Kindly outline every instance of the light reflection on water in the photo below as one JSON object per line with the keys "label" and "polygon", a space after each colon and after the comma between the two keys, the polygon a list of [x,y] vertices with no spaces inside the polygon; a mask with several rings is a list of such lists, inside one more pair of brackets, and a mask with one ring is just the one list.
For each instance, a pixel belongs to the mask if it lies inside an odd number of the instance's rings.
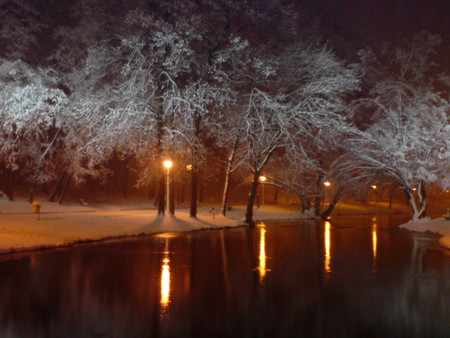
{"label": "light reflection on water", "polygon": [[377,235],[377,219],[378,218],[374,217],[372,219],[372,251],[373,261],[372,268],[375,273],[376,270],[377,250],[377,240],[378,242]]}
{"label": "light reflection on water", "polygon": [[330,273],[331,271],[331,224],[329,221],[325,221],[324,239],[325,255],[324,268],[326,273]]}
{"label": "light reflection on water", "polygon": [[[170,300],[170,267],[169,263],[170,263],[168,247],[165,252],[164,250],[164,255],[162,260],[161,269],[161,298],[160,300],[162,309],[164,310],[168,307]],[[168,243],[168,239],[167,242],[165,243]]]}
{"label": "light reflection on water", "polygon": [[265,238],[266,232],[266,226],[263,222],[258,225],[258,228],[260,232],[259,254],[259,265],[258,267],[260,282],[263,283],[265,277],[267,272],[266,263],[267,259],[266,252],[265,246],[266,248],[266,242]]}
{"label": "light reflection on water", "polygon": [[245,228],[178,234],[163,234],[146,239],[79,247],[68,250],[35,253],[18,259],[0,261],[0,336],[12,337],[112,336],[121,337],[168,336],[184,337],[201,336],[260,336],[275,337],[300,336],[445,336],[449,331],[450,255],[438,247],[434,236],[402,231],[391,225],[403,223],[401,218],[376,217],[342,218],[323,223],[315,221],[263,223],[254,229]]}

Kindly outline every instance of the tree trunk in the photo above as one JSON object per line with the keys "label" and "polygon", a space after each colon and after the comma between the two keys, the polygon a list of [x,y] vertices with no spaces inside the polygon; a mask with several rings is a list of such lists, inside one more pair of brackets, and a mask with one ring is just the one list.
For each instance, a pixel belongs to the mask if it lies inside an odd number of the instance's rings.
{"label": "tree trunk", "polygon": [[35,179],[31,189],[29,193],[28,200],[29,203],[32,203],[34,200],[34,196],[37,184],[37,179]]}
{"label": "tree trunk", "polygon": [[339,187],[337,190],[337,191],[332,200],[325,211],[321,214],[321,217],[326,220],[330,215],[334,209],[337,203],[341,196],[343,191],[343,187]]}
{"label": "tree trunk", "polygon": [[156,199],[156,203],[158,211],[158,215],[164,215],[166,193],[165,180],[165,173],[162,167],[163,153],[163,149],[162,145],[164,133],[164,112],[162,96],[163,92],[162,83],[159,83],[157,90],[157,98],[156,121],[156,127],[157,137],[155,150],[156,154],[156,160],[159,161],[158,166],[158,170],[159,176],[157,190]]}
{"label": "tree trunk", "polygon": [[15,183],[14,176],[12,172],[8,169],[4,168],[0,171],[1,180],[0,185],[0,190],[2,190],[6,195],[10,201],[14,201],[14,189],[13,187]]}
{"label": "tree trunk", "polygon": [[52,192],[48,198],[48,201],[53,202],[57,195],[61,189],[61,185],[65,178],[66,174],[65,172],[62,174],[61,174],[55,185],[53,190],[52,191]]}
{"label": "tree trunk", "polygon": [[221,212],[225,217],[228,206],[228,202],[229,188],[232,165],[235,157],[235,154],[236,150],[234,146],[229,156],[227,161],[227,165],[225,175],[225,179],[223,192],[222,199],[222,207]]}
{"label": "tree trunk", "polygon": [[229,186],[230,173],[229,169],[230,169],[228,164],[225,176],[225,180],[222,198],[222,205],[221,212],[223,216],[226,216],[226,214],[228,206],[228,202]]}
{"label": "tree trunk", "polygon": [[196,217],[197,213],[197,168],[195,163],[193,161],[192,165],[191,176],[191,191],[190,212],[190,216],[192,217]]}
{"label": "tree trunk", "polygon": [[426,206],[427,208],[426,201],[426,193],[424,185],[422,181],[420,181],[418,189],[418,200],[417,202],[414,196],[413,190],[408,187],[404,186],[403,189],[405,193],[406,197],[411,208],[413,213],[413,221],[417,221],[422,218],[426,217],[427,211]]}
{"label": "tree trunk", "polygon": [[248,226],[253,227],[254,227],[253,214],[253,208],[256,197],[258,187],[260,172],[261,171],[255,170],[253,176],[253,178],[249,195],[247,205],[245,216],[245,222]]}
{"label": "tree trunk", "polygon": [[304,213],[309,210],[311,209],[311,199],[308,197],[301,197],[301,209],[302,213]]}
{"label": "tree trunk", "polygon": [[427,207],[426,192],[425,183],[422,181],[420,181],[418,189],[418,195],[420,208],[419,213],[419,218],[423,218],[427,216]]}
{"label": "tree trunk", "polygon": [[172,174],[170,178],[170,184],[169,209],[171,215],[174,215],[175,213],[175,185],[173,171]]}
{"label": "tree trunk", "polygon": [[161,169],[160,174],[160,176],[158,180],[157,192],[155,197],[156,197],[155,203],[157,207],[158,211],[158,215],[164,215],[165,213],[165,197],[166,193],[165,189],[165,177]]}
{"label": "tree trunk", "polygon": [[61,195],[59,200],[58,203],[58,204],[62,204],[64,198],[70,182],[71,180],[71,176],[69,175],[67,175],[65,183],[62,189]]}
{"label": "tree trunk", "polygon": [[232,148],[227,160],[227,166],[225,174],[225,180],[222,199],[222,208],[221,212],[225,217],[228,206],[229,191],[230,179],[232,171],[233,164],[236,156],[236,152],[238,148],[240,140],[240,136],[238,132],[235,138]]}
{"label": "tree trunk", "polygon": [[[195,145],[192,147],[191,166],[192,164],[191,179],[191,194],[190,217],[197,217],[197,190],[198,178],[197,157],[198,159],[197,153],[198,149]],[[195,139],[200,142],[199,136],[200,134],[200,129],[202,117],[197,111],[194,111],[193,126],[193,130]]]}
{"label": "tree trunk", "polygon": [[[316,186],[317,191],[317,195],[314,200],[315,216],[319,216],[322,204],[323,193],[323,184],[322,186],[323,175],[322,171],[318,171],[317,175]],[[322,162],[323,161],[319,161],[320,166]]]}

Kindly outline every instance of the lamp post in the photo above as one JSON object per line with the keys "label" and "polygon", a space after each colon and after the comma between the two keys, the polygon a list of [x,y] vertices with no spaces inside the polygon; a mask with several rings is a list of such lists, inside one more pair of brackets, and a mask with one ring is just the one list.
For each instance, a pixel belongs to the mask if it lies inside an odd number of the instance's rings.
{"label": "lamp post", "polygon": [[166,196],[167,202],[166,200],[167,206],[166,204],[167,209],[167,213],[169,216],[170,212],[170,192],[169,177],[170,169],[173,165],[173,162],[170,160],[165,160],[163,163],[163,164],[166,169],[166,177],[167,175],[166,182],[167,187],[166,190]]}
{"label": "lamp post", "polygon": [[264,184],[267,178],[264,176],[259,176],[259,179],[262,185],[262,201],[261,205],[263,209],[264,206]]}
{"label": "lamp post", "polygon": [[331,186],[331,182],[330,181],[327,181],[323,182],[323,183],[326,189],[325,190],[325,203],[327,202],[328,198],[328,188],[332,187]]}

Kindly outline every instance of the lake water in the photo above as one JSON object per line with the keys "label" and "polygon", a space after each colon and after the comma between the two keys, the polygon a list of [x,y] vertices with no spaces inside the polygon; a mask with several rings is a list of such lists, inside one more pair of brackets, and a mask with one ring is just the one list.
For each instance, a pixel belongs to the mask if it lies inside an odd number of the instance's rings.
{"label": "lake water", "polygon": [[243,228],[175,234],[166,234],[128,241],[81,246],[73,248],[41,252],[0,260],[0,337],[297,337],[302,336],[325,337],[450,337],[450,253],[437,246],[437,236],[411,233],[396,227],[406,219],[396,216],[339,218],[326,222],[305,221],[289,222],[268,222],[253,229]]}

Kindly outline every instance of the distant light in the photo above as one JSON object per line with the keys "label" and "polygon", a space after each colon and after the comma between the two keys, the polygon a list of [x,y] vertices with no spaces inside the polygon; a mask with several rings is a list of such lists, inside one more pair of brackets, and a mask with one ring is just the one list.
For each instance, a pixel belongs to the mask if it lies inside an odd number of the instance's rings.
{"label": "distant light", "polygon": [[188,164],[187,166],[186,164],[186,169],[187,171],[191,171],[192,169],[192,164]]}
{"label": "distant light", "polygon": [[163,161],[163,164],[165,168],[169,169],[173,166],[173,162],[170,160],[167,160]]}
{"label": "distant light", "polygon": [[264,176],[259,176],[259,180],[262,182],[266,181],[268,179]]}
{"label": "distant light", "polygon": [[411,190],[416,191],[417,189],[415,187]]}
{"label": "distant light", "polygon": [[378,189],[377,188],[377,185],[373,185],[370,187],[374,190]]}
{"label": "distant light", "polygon": [[327,181],[326,180],[323,184],[327,187],[330,187],[331,186],[331,182]]}

